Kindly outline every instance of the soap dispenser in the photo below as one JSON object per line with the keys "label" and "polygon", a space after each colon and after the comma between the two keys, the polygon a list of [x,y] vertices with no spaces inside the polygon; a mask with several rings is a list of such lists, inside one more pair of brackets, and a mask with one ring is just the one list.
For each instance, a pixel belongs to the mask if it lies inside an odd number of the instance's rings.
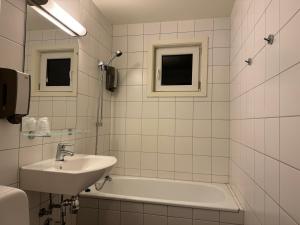
{"label": "soap dispenser", "polygon": [[6,118],[10,123],[14,124],[18,124],[22,122],[22,117],[28,115],[29,111],[30,101],[30,88],[31,80],[30,75],[14,70],[6,68],[0,68],[0,118]]}

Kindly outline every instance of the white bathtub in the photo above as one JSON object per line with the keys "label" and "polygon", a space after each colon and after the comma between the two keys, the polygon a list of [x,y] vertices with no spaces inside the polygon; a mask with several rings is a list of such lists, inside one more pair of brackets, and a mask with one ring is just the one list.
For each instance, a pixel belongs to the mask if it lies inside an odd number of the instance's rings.
{"label": "white bathtub", "polygon": [[94,186],[90,187],[91,192],[82,192],[81,197],[105,198],[129,201],[136,201],[148,203],[163,204],[167,205],[180,206],[195,208],[200,208],[227,211],[238,212],[240,208],[232,194],[232,193],[228,185],[222,184],[215,184],[195,182],[178,181],[161,179],[135,177],[119,176],[112,176],[112,182],[107,182],[101,191],[97,191]]}

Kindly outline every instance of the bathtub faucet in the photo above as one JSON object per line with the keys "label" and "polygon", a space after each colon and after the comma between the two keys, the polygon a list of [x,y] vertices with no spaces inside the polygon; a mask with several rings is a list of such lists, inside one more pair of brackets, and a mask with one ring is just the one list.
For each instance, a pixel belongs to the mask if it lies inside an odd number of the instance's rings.
{"label": "bathtub faucet", "polygon": [[107,181],[110,182],[112,181],[112,178],[108,175],[106,176],[105,177],[102,183],[97,183],[99,182],[95,183],[95,189],[98,191],[100,191],[104,186]]}

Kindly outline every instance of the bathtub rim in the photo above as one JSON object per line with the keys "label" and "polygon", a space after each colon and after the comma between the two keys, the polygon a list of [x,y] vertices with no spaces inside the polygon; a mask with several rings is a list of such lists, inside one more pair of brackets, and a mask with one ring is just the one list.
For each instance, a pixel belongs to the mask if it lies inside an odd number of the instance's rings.
{"label": "bathtub rim", "polygon": [[197,202],[191,202],[171,200],[167,200],[155,198],[151,198],[134,196],[128,196],[124,195],[107,193],[103,193],[95,189],[95,185],[90,186],[89,189],[92,191],[88,192],[84,191],[80,193],[79,197],[89,198],[117,200],[122,201],[137,202],[141,202],[151,204],[164,205],[182,207],[192,208],[196,209],[215,210],[222,211],[233,212],[237,213],[243,210],[236,196],[232,190],[229,184],[210,183],[189,181],[172,180],[168,179],[153,178],[126,176],[112,175],[112,178],[133,179],[143,179],[156,181],[159,180],[168,182],[183,183],[188,184],[209,186],[213,185],[216,189],[222,189],[221,191],[225,192],[225,195],[230,195],[234,203],[234,207],[226,207],[222,206],[218,207],[217,203]]}

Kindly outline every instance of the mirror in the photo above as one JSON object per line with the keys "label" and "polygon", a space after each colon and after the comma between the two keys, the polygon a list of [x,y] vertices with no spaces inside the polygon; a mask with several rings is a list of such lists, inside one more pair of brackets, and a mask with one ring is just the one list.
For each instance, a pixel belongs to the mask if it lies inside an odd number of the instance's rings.
{"label": "mirror", "polygon": [[60,136],[59,132],[63,134],[73,134],[76,127],[77,117],[77,85],[78,63],[78,38],[70,36],[61,30],[39,14],[29,6],[27,6],[26,38],[25,53],[25,72],[31,75],[31,101],[29,119],[28,117],[23,120],[22,131],[28,132],[33,136]]}

